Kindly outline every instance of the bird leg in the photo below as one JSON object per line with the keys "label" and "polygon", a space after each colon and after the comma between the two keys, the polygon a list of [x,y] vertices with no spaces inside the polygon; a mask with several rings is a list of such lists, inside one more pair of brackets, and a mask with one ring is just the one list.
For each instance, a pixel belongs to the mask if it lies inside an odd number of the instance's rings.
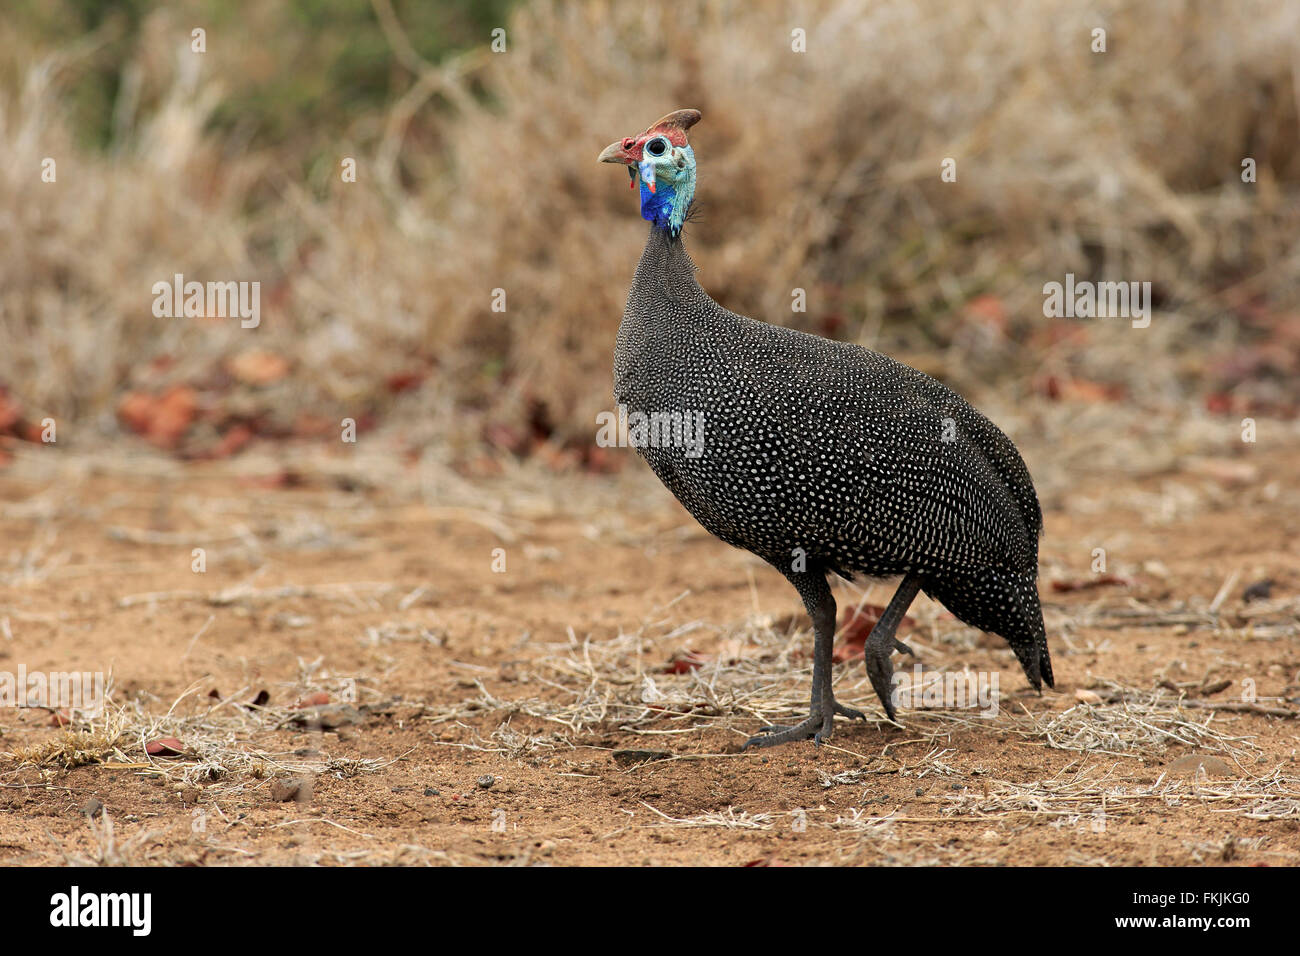
{"label": "bird leg", "polygon": [[896,722],[896,712],[893,697],[891,654],[895,649],[914,656],[912,649],[895,637],[897,627],[920,589],[920,579],[910,574],[905,577],[880,618],[874,626],[864,646],[866,668],[872,685],[890,720]]}
{"label": "bird leg", "polygon": [[759,734],[748,739],[741,748],[764,747],[812,738],[817,746],[831,736],[835,714],[851,718],[866,718],[862,712],[840,704],[834,698],[832,684],[832,653],[836,622],[836,603],[823,573],[809,573],[791,577],[803,598],[813,623],[815,641],[812,686],[809,717],[797,725],[773,725],[760,728]]}

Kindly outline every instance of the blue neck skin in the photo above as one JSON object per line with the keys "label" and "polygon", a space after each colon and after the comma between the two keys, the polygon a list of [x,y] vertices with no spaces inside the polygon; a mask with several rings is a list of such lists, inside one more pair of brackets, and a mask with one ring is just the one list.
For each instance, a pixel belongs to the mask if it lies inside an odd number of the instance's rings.
{"label": "blue neck skin", "polygon": [[[656,159],[646,159],[632,168],[632,173],[637,179],[640,188],[641,214],[657,228],[665,230],[673,239],[678,237],[694,197],[695,183],[695,160],[693,150],[688,145],[679,147]],[[656,188],[654,193],[648,188],[647,180],[654,181]]]}
{"label": "blue neck skin", "polygon": [[676,191],[672,185],[660,181],[656,183],[656,191],[652,193],[643,179],[639,183],[642,217],[652,223],[655,227],[668,230],[674,235],[680,233],[680,225],[674,227],[672,219],[676,197]]}

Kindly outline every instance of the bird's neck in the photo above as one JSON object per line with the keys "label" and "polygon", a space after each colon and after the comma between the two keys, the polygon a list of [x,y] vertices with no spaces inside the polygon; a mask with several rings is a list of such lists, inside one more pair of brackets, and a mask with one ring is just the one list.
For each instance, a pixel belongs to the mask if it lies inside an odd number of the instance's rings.
{"label": "bird's neck", "polygon": [[693,288],[699,289],[694,277],[695,266],[684,248],[681,236],[672,236],[669,230],[652,223],[643,252],[636,271],[632,291],[634,296],[646,301],[666,297],[674,300]]}
{"label": "bird's neck", "polygon": [[614,378],[616,399],[637,409],[650,402],[665,367],[670,367],[679,360],[679,354],[694,338],[684,330],[709,300],[694,278],[694,267],[683,246],[680,236],[675,238],[662,228],[652,225],[630,288],[615,347]]}

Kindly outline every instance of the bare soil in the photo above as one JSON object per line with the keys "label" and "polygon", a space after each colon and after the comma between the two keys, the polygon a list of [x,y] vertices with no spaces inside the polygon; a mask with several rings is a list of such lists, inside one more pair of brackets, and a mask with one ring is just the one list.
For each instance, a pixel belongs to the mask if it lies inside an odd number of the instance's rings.
{"label": "bare soil", "polygon": [[[922,597],[904,634],[927,668],[999,675],[999,712],[902,709],[900,727],[885,723],[858,660],[837,665],[837,695],[869,711],[868,722],[838,721],[832,741],[740,753],[737,746],[766,720],[799,717],[808,696],[810,634],[794,591],[769,568],[711,538],[641,473],[557,479],[550,506],[506,512],[436,505],[363,481],[322,472],[175,465],[164,469],[17,467],[0,474],[5,548],[0,573],[0,671],[112,671],[107,715],[61,727],[48,709],[0,707],[0,863],[886,864],[1300,864],[1300,721],[1296,721],[1300,528],[1293,487],[1300,456],[1278,448],[1253,460],[1254,478],[1215,468],[1183,481],[1200,503],[1159,512],[1168,477],[1139,477],[1126,486],[1085,482],[1047,500],[1042,585],[1058,686],[1034,695],[1002,640],[974,632]],[[838,584],[840,610],[887,602],[892,584]],[[148,755],[146,743],[176,736],[181,756]],[[1093,573],[1093,548],[1108,548],[1107,574]],[[1264,578],[1274,582],[1245,600],[1244,589]]]}

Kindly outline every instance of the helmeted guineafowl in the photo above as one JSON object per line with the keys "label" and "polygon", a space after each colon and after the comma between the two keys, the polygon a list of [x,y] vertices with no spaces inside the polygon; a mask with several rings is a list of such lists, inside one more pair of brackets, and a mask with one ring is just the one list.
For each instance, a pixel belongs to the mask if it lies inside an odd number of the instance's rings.
{"label": "helmeted guineafowl", "polygon": [[901,584],[865,643],[866,670],[886,712],[894,720],[891,653],[912,651],[895,637],[896,627],[921,589],[967,624],[1005,637],[1036,690],[1053,679],[1036,581],[1041,511],[1029,473],[1012,441],[949,387],[878,352],[738,316],[715,303],[698,284],[680,235],[694,196],[696,165],[685,133],[701,118],[697,110],[678,110],[641,133],[609,145],[598,160],[627,165],[651,229],[627,300],[615,351],[614,396],[628,414],[674,421],[702,414],[702,443],[643,440],[634,443],[661,481],[706,529],[729,544],[751,551],[778,569],[796,587],[814,624],[815,644],[810,717],[795,726],[765,727],[744,746],[764,746],[812,737],[817,744],[831,735],[834,714],[862,718],[862,712],[840,705],[833,696],[831,666],[837,609],[826,575],[903,576]]}

